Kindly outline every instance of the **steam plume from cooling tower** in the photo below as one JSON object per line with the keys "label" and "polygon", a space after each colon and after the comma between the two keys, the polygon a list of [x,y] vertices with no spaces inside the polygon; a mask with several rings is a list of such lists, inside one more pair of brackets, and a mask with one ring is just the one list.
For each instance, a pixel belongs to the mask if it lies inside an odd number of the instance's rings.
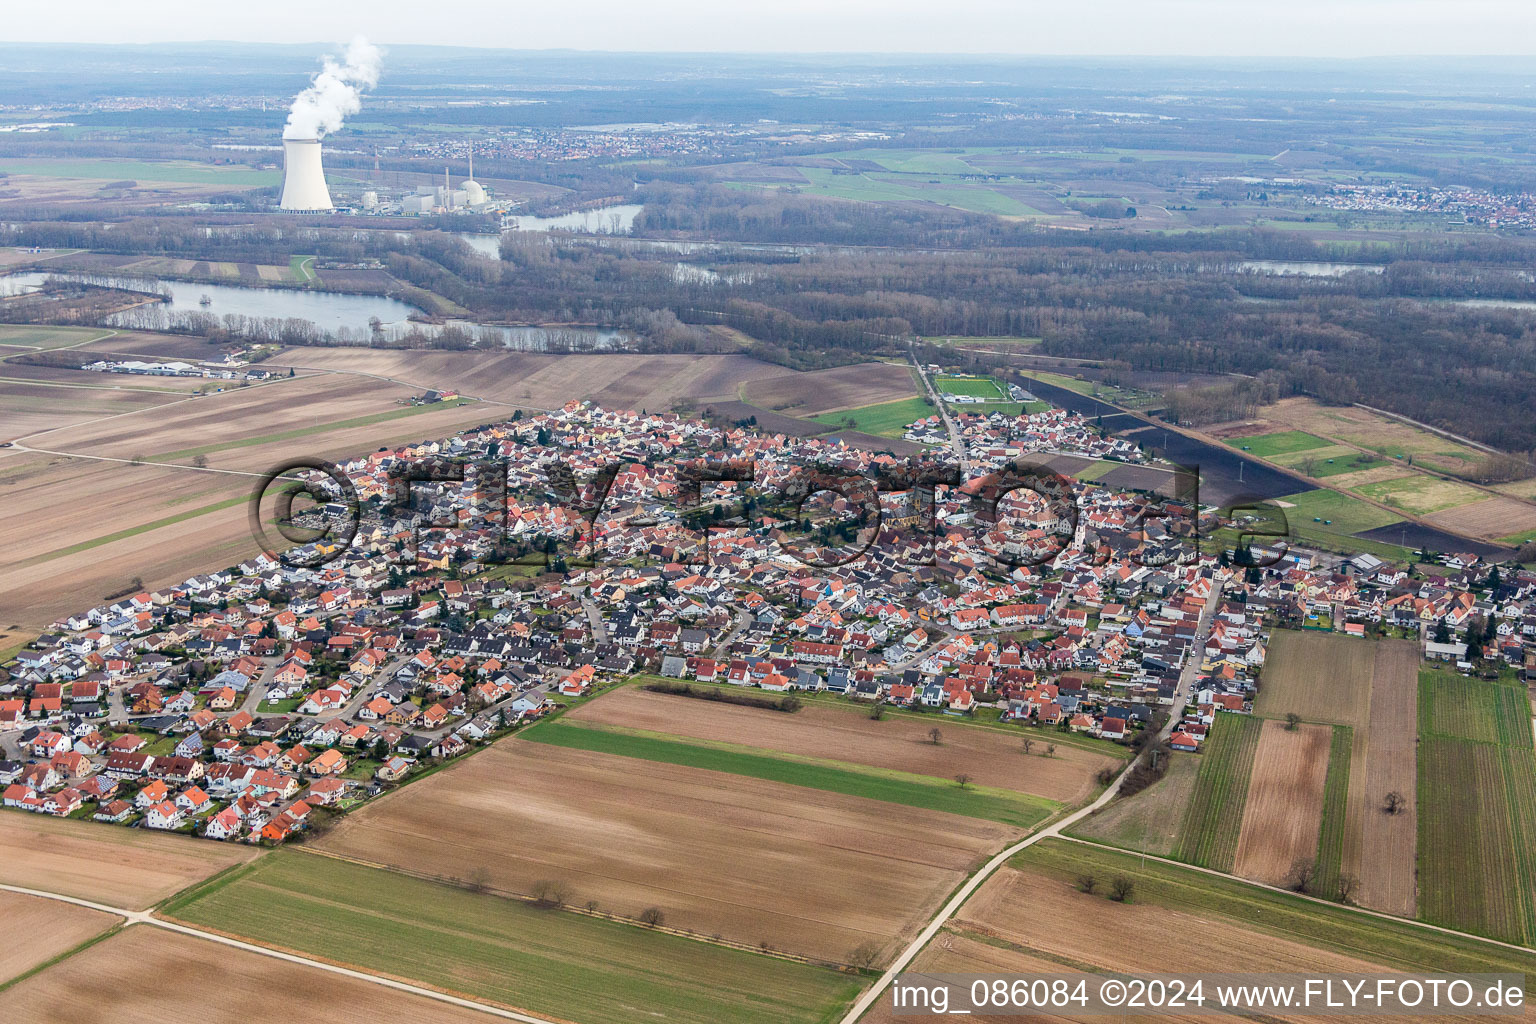
{"label": "steam plume from cooling tower", "polygon": [[357,37],[349,45],[341,62],[333,57],[325,57],[322,70],[313,78],[309,87],[299,94],[292,103],[284,135],[284,139],[317,139],[340,128],[347,116],[361,110],[361,94],[375,85],[380,74],[381,51],[361,37]]}

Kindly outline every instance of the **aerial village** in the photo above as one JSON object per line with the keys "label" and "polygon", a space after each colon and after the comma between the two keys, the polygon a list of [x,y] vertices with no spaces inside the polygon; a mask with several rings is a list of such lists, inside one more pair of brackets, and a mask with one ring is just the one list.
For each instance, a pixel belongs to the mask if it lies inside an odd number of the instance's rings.
{"label": "aerial village", "polygon": [[[817,438],[791,438],[669,414],[616,412],[573,401],[565,408],[343,463],[362,510],[351,542],[300,544],[305,559],[262,557],[79,612],[39,637],[0,674],[0,780],[5,808],[188,833],[216,840],[278,843],[526,723],[638,676],[988,719],[1009,727],[1131,745],[1162,731],[1174,749],[1198,751],[1216,714],[1249,712],[1275,626],[1418,638],[1426,654],[1471,672],[1497,665],[1536,669],[1536,574],[1487,566],[1471,555],[1441,555],[1439,573],[1293,549],[1262,560],[1191,546],[1187,529],[1223,526],[1217,511],[1078,481],[1064,483],[1070,513],[1032,491],[987,513],[972,484],[882,491],[875,520],[848,494],[820,491],[824,523],[768,497],[803,465],[872,480],[906,461]],[[970,481],[1040,451],[1139,463],[1143,454],[1078,416],[1055,409],[1030,415],[965,416],[961,437]],[[391,469],[430,459],[506,467],[505,492],[478,479],[409,483],[410,503],[392,503]],[[754,479],[691,485],[679,468],[701,458],[751,463]],[[618,465],[595,517],[593,474]],[[947,441],[936,416],[910,432]],[[336,502],[303,514],[333,514]]]}

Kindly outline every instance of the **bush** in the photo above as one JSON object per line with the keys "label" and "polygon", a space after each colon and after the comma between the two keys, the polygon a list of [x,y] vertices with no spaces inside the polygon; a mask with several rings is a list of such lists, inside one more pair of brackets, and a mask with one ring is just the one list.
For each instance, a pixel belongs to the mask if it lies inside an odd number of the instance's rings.
{"label": "bush", "polygon": [[730,692],[706,687],[696,687],[686,683],[671,683],[658,681],[645,684],[642,688],[648,691],[790,713],[800,710],[804,703],[791,693],[778,698]]}

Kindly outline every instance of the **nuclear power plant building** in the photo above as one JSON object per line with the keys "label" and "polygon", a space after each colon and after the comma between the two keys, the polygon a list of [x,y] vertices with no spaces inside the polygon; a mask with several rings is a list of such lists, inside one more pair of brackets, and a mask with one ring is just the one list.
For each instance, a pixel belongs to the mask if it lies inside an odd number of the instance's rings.
{"label": "nuclear power plant building", "polygon": [[321,145],[319,139],[294,139],[284,138],[283,142],[284,150],[284,182],[279,205],[282,210],[300,212],[331,211],[333,206],[324,175],[321,156]]}

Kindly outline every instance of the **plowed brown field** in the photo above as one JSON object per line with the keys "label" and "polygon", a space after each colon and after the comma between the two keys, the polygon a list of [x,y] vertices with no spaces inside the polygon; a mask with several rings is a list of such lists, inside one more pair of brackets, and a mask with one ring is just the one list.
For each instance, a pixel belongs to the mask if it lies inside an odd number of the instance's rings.
{"label": "plowed brown field", "polygon": [[737,776],[510,739],[349,816],[317,845],[324,852],[429,875],[460,879],[476,877],[493,889],[527,895],[541,879],[568,882],[575,905],[594,900],[603,909],[632,918],[651,905],[663,909],[668,926],[840,961],[866,940],[892,948],[915,933],[959,880],[1018,831],[1000,824]]}
{"label": "plowed brown field", "polygon": [[927,736],[931,726],[925,721],[892,716],[876,722],[856,710],[808,705],[792,715],[623,687],[570,712],[572,719],[815,757],[944,778],[965,772],[975,784],[1019,791],[1070,804],[1085,798],[1095,789],[1094,776],[1099,769],[1120,763],[1115,758],[1061,743],[1052,757],[1043,756],[1048,738],[1037,739],[1031,754],[1023,754],[1020,736],[986,728],[945,724],[943,744],[935,746]]}
{"label": "plowed brown field", "polygon": [[1234,868],[1235,874],[1274,884],[1284,883],[1298,861],[1315,859],[1332,732],[1331,726],[1306,724],[1289,732],[1281,721],[1268,720],[1263,725],[1252,771]]}

